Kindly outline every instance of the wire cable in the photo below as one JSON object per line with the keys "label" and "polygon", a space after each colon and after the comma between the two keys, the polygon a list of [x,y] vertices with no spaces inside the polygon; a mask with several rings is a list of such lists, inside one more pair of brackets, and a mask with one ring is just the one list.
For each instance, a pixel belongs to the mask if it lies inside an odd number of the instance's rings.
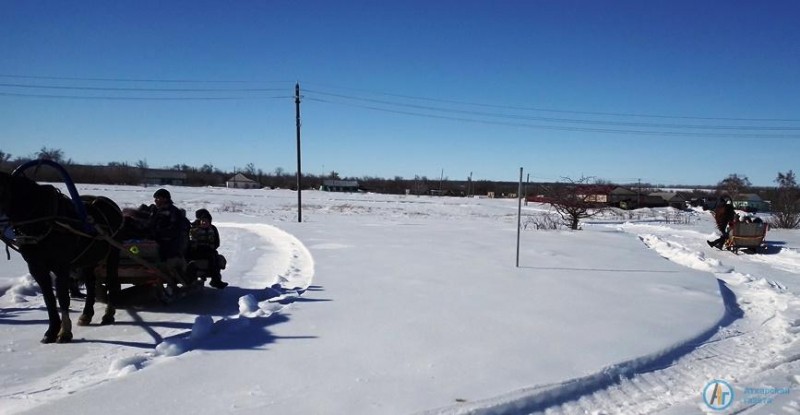
{"label": "wire cable", "polygon": [[776,126],[761,126],[743,125],[739,126],[723,125],[674,124],[612,121],[545,117],[540,117],[506,114],[433,107],[413,104],[409,104],[329,93],[306,89],[305,93],[313,93],[333,97],[367,102],[379,104],[396,106],[450,113],[514,119],[565,123],[586,124],[615,126],[690,129],[723,130],[756,130],[779,131],[800,131],[800,126],[796,127]]}
{"label": "wire cable", "polygon": [[[361,89],[327,86],[329,88],[356,91],[376,95],[390,96],[399,98],[452,104],[504,109],[526,111],[532,111],[558,113],[603,116],[655,118],[674,119],[732,121],[761,122],[800,122],[800,119],[786,118],[752,118],[730,117],[716,117],[677,115],[646,114],[640,113],[612,112],[584,111],[565,110],[546,108],[491,104],[454,100],[415,96],[382,92],[377,92]],[[325,87],[325,85],[319,85]]]}
{"label": "wire cable", "polygon": [[468,118],[453,116],[430,114],[408,111],[390,109],[374,106],[342,102],[337,102],[311,97],[306,97],[307,100],[330,104],[348,105],[349,106],[397,114],[429,118],[494,125],[518,127],[559,131],[604,133],[613,134],[627,134],[644,135],[690,137],[712,137],[745,138],[751,139],[760,138],[781,138],[800,139],[800,134],[772,134],[768,135],[764,134],[744,133],[722,133],[700,132],[696,133],[686,132],[630,130],[603,128],[539,125]]}

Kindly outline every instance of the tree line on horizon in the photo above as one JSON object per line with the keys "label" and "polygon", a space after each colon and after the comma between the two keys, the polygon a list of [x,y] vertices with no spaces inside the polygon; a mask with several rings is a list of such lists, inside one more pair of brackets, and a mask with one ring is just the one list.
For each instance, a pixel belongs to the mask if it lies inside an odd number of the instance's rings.
{"label": "tree line on horizon", "polygon": [[[197,167],[179,164],[163,169],[151,169],[144,159],[132,165],[125,162],[110,162],[105,165],[80,165],[65,157],[63,150],[44,147],[33,156],[13,158],[11,154],[0,151],[0,171],[11,172],[15,167],[32,160],[42,159],[51,160],[64,166],[74,181],[80,183],[130,185],[143,185],[144,173],[149,170],[181,171],[185,174],[184,184],[188,186],[225,186],[226,181],[237,173],[241,173],[265,187],[297,190],[296,174],[287,172],[279,167],[268,173],[250,163],[243,169],[231,172],[221,170],[210,164]],[[499,197],[507,195],[516,195],[519,190],[519,183],[482,180],[452,180],[448,178],[430,179],[425,176],[416,176],[412,179],[405,179],[399,176],[390,179],[374,177],[344,178],[334,171],[323,175],[303,174],[301,184],[304,189],[319,189],[325,180],[356,180],[362,190],[378,193],[397,194],[461,196],[485,195],[492,193]],[[771,201],[777,222],[781,227],[794,228],[800,226],[800,191],[793,170],[784,173],[779,171],[775,180],[777,187],[754,187],[746,176],[734,173],[719,181],[714,188],[716,195],[724,194],[734,197],[744,193],[755,193],[765,200]],[[548,183],[526,183],[524,194],[551,194],[560,187],[574,187],[576,180],[565,178],[562,182]],[[57,172],[46,169],[37,173],[37,180],[48,181],[63,181]],[[708,197],[707,191],[696,190],[696,186],[671,185],[672,189],[684,187],[692,197]],[[645,193],[655,191],[660,187],[645,182],[627,186]],[[617,185],[611,182],[583,177],[577,181],[582,184],[605,185]]]}

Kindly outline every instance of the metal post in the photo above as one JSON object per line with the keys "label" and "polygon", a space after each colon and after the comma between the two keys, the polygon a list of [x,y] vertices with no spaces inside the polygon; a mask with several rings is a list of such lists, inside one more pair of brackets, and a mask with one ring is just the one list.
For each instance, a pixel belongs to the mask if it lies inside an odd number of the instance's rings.
{"label": "metal post", "polygon": [[525,196],[524,203],[526,207],[528,204],[527,195],[528,197],[528,190],[530,175],[530,173],[527,173],[526,178],[525,186],[524,191],[524,198]]}
{"label": "metal post", "polygon": [[301,135],[300,130],[301,126],[300,117],[300,91],[299,82],[296,83],[295,92],[296,116],[296,132],[297,154],[297,175],[296,179],[298,202],[298,222],[302,222],[302,198],[301,193],[302,189],[301,184]]}
{"label": "metal post", "polygon": [[520,166],[520,173],[518,191],[518,213],[517,234],[516,257],[516,267],[519,268],[520,244],[521,222],[522,193],[523,168]]}

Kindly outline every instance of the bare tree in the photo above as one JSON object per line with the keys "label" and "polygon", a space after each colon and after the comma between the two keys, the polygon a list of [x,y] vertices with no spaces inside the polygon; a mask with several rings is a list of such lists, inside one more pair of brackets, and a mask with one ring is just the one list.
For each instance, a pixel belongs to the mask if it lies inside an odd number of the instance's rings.
{"label": "bare tree", "polygon": [[717,184],[717,189],[722,193],[726,193],[734,198],[751,186],[751,183],[745,175],[740,176],[735,173],[730,175],[726,178],[721,181]]}
{"label": "bare tree", "polygon": [[773,227],[791,229],[797,228],[800,224],[800,187],[798,187],[794,173],[791,170],[784,174],[779,172],[775,181],[778,185],[777,199],[773,202],[773,220],[771,224]]}
{"label": "bare tree", "polygon": [[4,151],[0,150],[0,163],[4,163],[10,161],[12,154],[10,153],[2,152]]}
{"label": "bare tree", "polygon": [[576,181],[569,178],[564,178],[567,183],[557,183],[552,185],[546,190],[545,195],[547,201],[561,217],[565,226],[577,231],[581,220],[594,216],[605,209],[593,201],[589,200],[586,190],[589,182],[591,178],[583,177]]}
{"label": "bare tree", "polygon": [[64,160],[64,152],[60,149],[53,149],[45,147],[42,147],[36,156],[37,159],[48,160],[53,161],[61,164]]}

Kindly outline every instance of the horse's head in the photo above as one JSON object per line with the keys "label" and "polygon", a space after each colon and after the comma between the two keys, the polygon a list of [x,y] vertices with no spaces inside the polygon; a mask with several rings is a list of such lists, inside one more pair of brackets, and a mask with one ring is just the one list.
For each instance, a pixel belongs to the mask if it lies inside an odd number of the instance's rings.
{"label": "horse's head", "polygon": [[[65,199],[55,187],[48,185],[41,185],[29,178],[0,172],[0,214],[8,217],[12,222],[45,216],[52,216],[63,209],[61,199]],[[74,211],[68,203],[65,209]]]}

